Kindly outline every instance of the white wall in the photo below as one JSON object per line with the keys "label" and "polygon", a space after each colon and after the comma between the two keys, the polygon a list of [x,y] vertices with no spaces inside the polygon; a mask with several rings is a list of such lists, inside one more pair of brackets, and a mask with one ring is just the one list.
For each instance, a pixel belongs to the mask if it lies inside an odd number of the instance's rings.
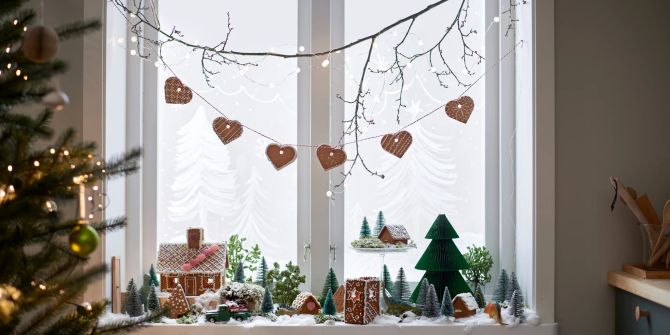
{"label": "white wall", "polygon": [[627,184],[649,194],[657,211],[670,196],[670,154],[668,136],[670,113],[668,106],[670,67],[670,22],[667,15],[670,11],[670,2],[659,0],[644,1],[560,0],[555,5],[556,35],[556,265],[556,317],[562,334],[614,334],[614,290],[607,285],[606,271],[620,270],[623,263],[640,260],[641,243],[635,219],[620,202],[614,213],[610,213],[609,205],[613,192],[607,179],[611,175],[619,176]]}

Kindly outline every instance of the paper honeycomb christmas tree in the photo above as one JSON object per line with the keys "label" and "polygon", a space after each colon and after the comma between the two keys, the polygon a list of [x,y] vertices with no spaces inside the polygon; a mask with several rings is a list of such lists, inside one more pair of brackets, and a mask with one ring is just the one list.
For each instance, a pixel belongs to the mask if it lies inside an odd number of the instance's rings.
{"label": "paper honeycomb christmas tree", "polygon": [[[449,292],[454,296],[461,293],[471,293],[470,288],[462,276],[459,270],[470,268],[469,265],[453,241],[458,235],[447,218],[445,214],[440,214],[436,219],[426,235],[426,239],[431,239],[430,243],[414,268],[427,271],[422,278],[427,279],[429,283],[434,285],[436,292],[443,292],[445,287],[449,287]],[[411,297],[411,301],[416,302],[419,294],[420,287],[418,285]]]}

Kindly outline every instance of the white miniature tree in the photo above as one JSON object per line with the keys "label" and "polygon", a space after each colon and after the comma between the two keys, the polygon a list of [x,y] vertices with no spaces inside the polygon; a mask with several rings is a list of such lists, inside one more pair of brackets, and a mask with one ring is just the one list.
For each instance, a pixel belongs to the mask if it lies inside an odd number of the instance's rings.
{"label": "white miniature tree", "polygon": [[176,134],[178,138],[175,150],[174,179],[171,185],[171,199],[168,209],[168,219],[174,224],[170,226],[182,226],[182,231],[191,226],[205,227],[211,234],[210,236],[222,237],[230,234],[221,223],[222,218],[235,217],[239,209],[238,188],[236,172],[231,165],[230,155],[227,147],[218,138],[212,129],[211,122],[207,117],[201,105],[192,118],[179,129]]}

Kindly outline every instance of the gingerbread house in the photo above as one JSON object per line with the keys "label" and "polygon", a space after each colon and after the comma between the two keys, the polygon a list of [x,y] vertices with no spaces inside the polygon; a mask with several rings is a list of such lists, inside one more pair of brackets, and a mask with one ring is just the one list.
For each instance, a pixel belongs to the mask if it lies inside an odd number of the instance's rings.
{"label": "gingerbread house", "polygon": [[170,291],[178,285],[182,286],[187,296],[195,296],[203,294],[207,290],[215,291],[225,284],[225,272],[228,267],[227,251],[225,242],[213,243],[203,243],[204,237],[204,231],[198,227],[187,231],[187,243],[162,243],[159,247],[157,265],[157,271],[160,276],[160,289],[164,292]]}
{"label": "gingerbread house", "polygon": [[379,233],[378,238],[382,241],[386,243],[395,244],[408,244],[410,237],[406,229],[403,225],[385,225]]}
{"label": "gingerbread house", "polygon": [[461,318],[470,316],[475,315],[478,305],[474,297],[471,293],[462,293],[455,296],[452,301],[453,306],[454,310],[454,318]]}
{"label": "gingerbread house", "polygon": [[347,279],[345,286],[345,295],[344,306],[345,322],[352,324],[367,324],[373,320],[380,312],[380,282],[378,278],[374,277],[363,277],[356,279]]}
{"label": "gingerbread house", "polygon": [[302,292],[295,298],[291,306],[297,313],[302,314],[310,314],[314,315],[319,313],[321,306],[316,297],[309,292]]}
{"label": "gingerbread house", "polygon": [[340,285],[340,287],[338,288],[333,296],[334,301],[336,305],[336,310],[338,313],[342,313],[344,309],[344,307],[345,285]]}

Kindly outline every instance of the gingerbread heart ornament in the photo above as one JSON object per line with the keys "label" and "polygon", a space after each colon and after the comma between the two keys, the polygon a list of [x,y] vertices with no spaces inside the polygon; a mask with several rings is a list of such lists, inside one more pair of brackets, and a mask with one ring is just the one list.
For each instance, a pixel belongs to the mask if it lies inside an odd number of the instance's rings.
{"label": "gingerbread heart ornament", "polygon": [[382,137],[381,144],[382,148],[386,151],[399,158],[402,158],[405,153],[409,148],[412,143],[412,135],[407,131],[400,131],[394,134],[387,134]]}
{"label": "gingerbread heart ornament", "polygon": [[235,120],[230,120],[224,117],[216,117],[213,122],[213,127],[214,131],[220,139],[224,144],[228,144],[241,136],[243,129],[241,123]]}
{"label": "gingerbread heart ornament", "polygon": [[166,103],[171,104],[185,104],[191,101],[193,95],[191,89],[182,83],[179,78],[175,77],[171,77],[166,80],[164,86]]}
{"label": "gingerbread heart ornament", "polygon": [[347,158],[345,150],[334,148],[330,146],[325,144],[319,146],[316,151],[317,157],[321,165],[325,171],[327,171],[340,165],[344,164]]}
{"label": "gingerbread heart ornament", "polygon": [[472,98],[468,96],[463,96],[455,100],[450,101],[446,104],[445,109],[446,114],[451,118],[466,124],[474,108],[474,102]]}
{"label": "gingerbread heart ornament", "polygon": [[278,170],[280,170],[284,167],[292,163],[297,158],[296,151],[293,147],[275,144],[269,144],[266,149],[266,154],[268,158],[274,167]]}

